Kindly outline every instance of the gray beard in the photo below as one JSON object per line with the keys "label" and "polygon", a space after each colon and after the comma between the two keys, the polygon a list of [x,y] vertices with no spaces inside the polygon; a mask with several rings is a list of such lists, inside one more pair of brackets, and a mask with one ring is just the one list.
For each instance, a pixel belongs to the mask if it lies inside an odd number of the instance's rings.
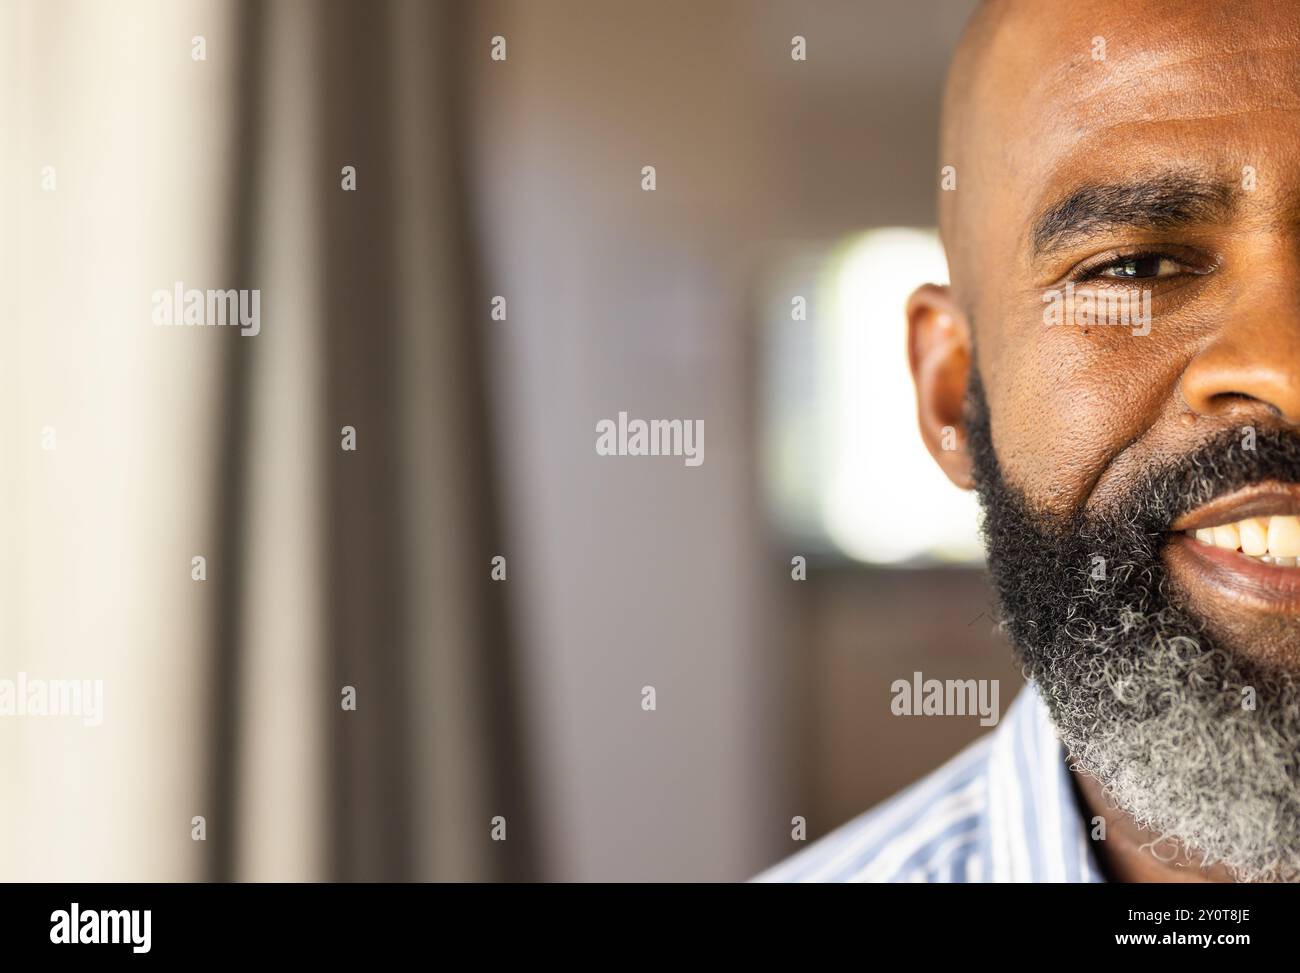
{"label": "gray beard", "polygon": [[[1300,479],[1300,440],[1286,433],[1262,433],[1252,454],[1243,453],[1237,433],[1213,440],[1182,461],[1144,477],[1119,509],[1056,521],[1035,512],[1020,493],[1006,485],[994,454],[982,392],[976,375],[968,404],[968,430],[991,573],[1000,600],[1000,619],[1026,675],[1038,688],[1075,768],[1095,777],[1113,803],[1158,837],[1149,850],[1165,861],[1184,854],[1199,866],[1223,865],[1239,881],[1300,881],[1300,691],[1291,673],[1246,662],[1220,647],[1171,594],[1161,555],[1167,527],[1176,517],[1224,491],[1264,479]],[[1106,576],[1094,578],[1100,556]]]}
{"label": "gray beard", "polygon": [[[1287,673],[1246,673],[1227,653],[1186,632],[1189,621],[1175,609],[1139,603],[1093,605],[1108,623],[1071,625],[1056,634],[1053,646],[1020,644],[1018,654],[1046,702],[1061,739],[1078,768],[1100,781],[1109,800],[1158,837],[1150,852],[1166,861],[1184,853],[1203,866],[1221,863],[1240,881],[1296,881],[1300,876],[1300,795],[1296,779],[1296,754],[1300,745],[1300,703],[1295,682]],[[1254,690],[1254,709],[1249,709],[1246,689]]]}

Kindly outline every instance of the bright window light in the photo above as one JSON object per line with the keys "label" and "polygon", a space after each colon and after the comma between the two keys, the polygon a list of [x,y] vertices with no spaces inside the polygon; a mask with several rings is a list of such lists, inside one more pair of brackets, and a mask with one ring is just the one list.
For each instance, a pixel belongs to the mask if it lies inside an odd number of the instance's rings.
{"label": "bright window light", "polygon": [[[877,564],[976,562],[982,559],[976,498],[950,484],[922,444],[915,416],[915,397],[907,365],[905,307],[907,297],[919,283],[947,281],[946,261],[934,230],[890,228],[871,231],[816,259],[816,273],[809,273],[807,256],[788,264],[773,287],[774,327],[769,329],[767,415],[768,491],[780,523],[789,532],[860,561]],[[806,321],[791,321],[788,295],[801,279],[814,296]]]}

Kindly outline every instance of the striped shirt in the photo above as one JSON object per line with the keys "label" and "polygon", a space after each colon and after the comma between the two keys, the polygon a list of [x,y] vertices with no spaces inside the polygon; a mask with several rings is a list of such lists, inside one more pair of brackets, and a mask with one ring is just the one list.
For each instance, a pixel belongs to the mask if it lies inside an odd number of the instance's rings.
{"label": "striped shirt", "polygon": [[1021,692],[994,731],[981,737],[930,775],[751,879],[757,882],[1104,882],[1071,781],[1065,755],[1041,698],[1031,684]]}

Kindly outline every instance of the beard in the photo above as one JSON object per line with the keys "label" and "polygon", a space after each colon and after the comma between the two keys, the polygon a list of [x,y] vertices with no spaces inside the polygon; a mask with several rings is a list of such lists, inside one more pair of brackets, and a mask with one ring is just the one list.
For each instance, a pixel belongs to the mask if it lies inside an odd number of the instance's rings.
{"label": "beard", "polygon": [[1045,514],[1005,481],[993,448],[987,404],[975,369],[966,405],[969,443],[990,573],[1000,602],[999,621],[1027,678],[1036,685],[1075,768],[1093,776],[1113,803],[1158,837],[1149,846],[1159,858],[1171,860],[1181,853],[1200,866],[1222,865],[1239,881],[1300,881],[1300,688],[1292,672],[1244,660],[1213,639],[1173,592],[1161,555],[1171,522],[1217,495],[1265,479],[1293,482],[1300,478],[1300,439],[1283,432],[1258,430],[1253,450],[1243,448],[1242,435],[1234,430],[1203,444],[1190,454],[1144,473],[1120,501],[1096,512],[1080,508],[1067,518]]}

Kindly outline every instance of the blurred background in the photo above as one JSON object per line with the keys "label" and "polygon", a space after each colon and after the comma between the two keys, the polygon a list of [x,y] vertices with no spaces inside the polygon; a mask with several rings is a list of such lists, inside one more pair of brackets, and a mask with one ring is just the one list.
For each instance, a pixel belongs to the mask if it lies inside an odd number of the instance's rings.
{"label": "blurred background", "polygon": [[[484,0],[472,3],[179,0],[0,0],[3,340],[0,362],[0,679],[103,680],[103,721],[0,714],[0,880],[742,880],[803,846],[790,836],[797,815],[813,840],[918,777],[982,732],[977,717],[902,722],[888,707],[895,678],[1001,678],[1003,710],[1019,680],[989,621],[972,498],[949,486],[919,445],[905,360],[903,300],[916,283],[947,278],[935,231],[938,103],[945,66],[972,3],[967,0],[668,0]],[[184,287],[260,289],[261,332],[152,324],[152,294]],[[704,420],[704,461],[596,454],[596,423],[619,416]]]}

